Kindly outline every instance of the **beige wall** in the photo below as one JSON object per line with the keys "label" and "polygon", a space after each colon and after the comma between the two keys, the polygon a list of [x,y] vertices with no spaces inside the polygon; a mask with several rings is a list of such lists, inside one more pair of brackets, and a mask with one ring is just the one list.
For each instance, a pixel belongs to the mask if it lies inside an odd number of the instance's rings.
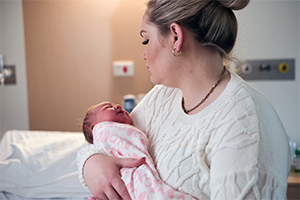
{"label": "beige wall", "polygon": [[[30,130],[60,130],[75,131],[79,130],[78,120],[83,118],[88,107],[101,101],[108,100],[118,103],[122,103],[122,96],[129,93],[136,94],[145,93],[151,89],[152,85],[149,74],[141,57],[144,48],[141,44],[142,40],[139,35],[140,22],[144,7],[142,0],[86,0],[68,1],[62,0],[50,1],[40,1],[24,0],[23,6],[26,61],[27,69],[29,112]],[[135,77],[112,77],[112,61],[131,60],[135,62]]]}

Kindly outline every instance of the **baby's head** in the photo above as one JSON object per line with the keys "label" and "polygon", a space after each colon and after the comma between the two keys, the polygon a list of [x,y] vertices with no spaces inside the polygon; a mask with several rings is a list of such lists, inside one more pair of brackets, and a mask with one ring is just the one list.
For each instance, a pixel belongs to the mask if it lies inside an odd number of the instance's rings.
{"label": "baby's head", "polygon": [[95,105],[88,109],[88,110],[82,124],[82,130],[84,134],[86,139],[89,143],[93,144],[93,136],[92,131],[95,125],[100,122],[109,121],[128,124],[132,124],[132,120],[128,112],[121,107],[120,105],[109,102],[102,102],[101,104]]}

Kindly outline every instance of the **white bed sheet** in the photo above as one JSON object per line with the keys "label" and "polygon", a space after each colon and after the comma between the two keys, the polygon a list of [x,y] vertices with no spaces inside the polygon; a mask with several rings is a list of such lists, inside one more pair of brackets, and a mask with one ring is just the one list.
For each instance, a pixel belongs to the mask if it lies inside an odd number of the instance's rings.
{"label": "white bed sheet", "polygon": [[87,200],[87,198],[81,198],[77,197],[73,198],[27,198],[17,195],[11,193],[1,192],[0,193],[0,200]]}
{"label": "white bed sheet", "polygon": [[4,135],[0,143],[0,161],[2,161],[10,155],[12,154],[13,150],[12,146],[11,148],[11,143],[18,142],[19,142],[26,139],[35,138],[39,138],[49,136],[53,136],[54,134],[59,135],[64,134],[68,135],[72,134],[71,135],[75,134],[75,137],[83,138],[83,137],[80,132],[71,132],[51,131],[37,131],[19,130],[8,130]]}
{"label": "white bed sheet", "polygon": [[32,131],[26,131],[12,130],[5,133],[0,143],[0,199],[22,199],[26,200],[45,199],[62,199],[75,200],[87,199],[91,194],[80,185],[77,174],[76,157],[78,150],[87,144],[82,133],[76,132]]}

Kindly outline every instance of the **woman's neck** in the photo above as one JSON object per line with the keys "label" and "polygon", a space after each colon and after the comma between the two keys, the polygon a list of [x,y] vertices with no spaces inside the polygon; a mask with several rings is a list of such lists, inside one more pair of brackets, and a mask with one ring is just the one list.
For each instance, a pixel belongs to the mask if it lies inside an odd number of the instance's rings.
{"label": "woman's neck", "polygon": [[217,82],[221,77],[224,68],[221,56],[217,53],[213,54],[209,53],[206,54],[202,52],[201,56],[194,59],[188,58],[186,65],[182,68],[184,69],[182,81],[179,83],[178,88],[182,90],[184,101],[184,106],[186,110],[191,109],[201,102],[206,95],[211,92],[207,99],[198,107],[194,110],[187,114],[195,114],[201,111],[218,97],[222,93],[230,79],[229,73],[225,72],[223,77],[213,91],[210,90]]}

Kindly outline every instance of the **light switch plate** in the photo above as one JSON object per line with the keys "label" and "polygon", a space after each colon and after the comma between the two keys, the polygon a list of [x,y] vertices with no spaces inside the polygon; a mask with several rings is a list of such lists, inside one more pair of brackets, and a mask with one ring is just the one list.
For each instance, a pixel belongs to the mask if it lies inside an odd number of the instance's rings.
{"label": "light switch plate", "polygon": [[16,84],[16,72],[15,65],[4,65],[4,69],[7,69],[8,70],[10,75],[7,77],[5,77],[4,81],[4,85],[12,84]]}

